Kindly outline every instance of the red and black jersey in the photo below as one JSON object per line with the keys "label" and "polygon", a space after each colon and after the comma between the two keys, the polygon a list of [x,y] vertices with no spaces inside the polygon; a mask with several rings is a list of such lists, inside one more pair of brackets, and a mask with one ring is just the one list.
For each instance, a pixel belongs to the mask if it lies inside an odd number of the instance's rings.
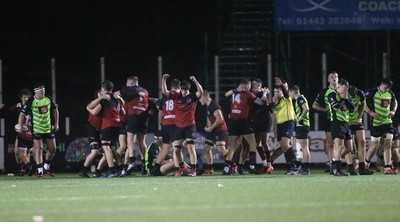
{"label": "red and black jersey", "polygon": [[[270,115],[270,110],[268,107],[268,97],[266,97],[265,100],[265,102],[261,105],[254,103],[254,102],[250,104],[250,119],[253,121],[257,121],[258,118],[263,118],[267,115]],[[262,98],[264,94],[261,90],[260,92],[255,93],[256,97],[258,98]]]}
{"label": "red and black jersey", "polygon": [[102,108],[101,112],[102,122],[101,129],[104,129],[110,127],[120,127],[120,113],[121,107],[119,101],[111,95],[111,96],[110,100],[102,100],[100,104],[101,104]]}
{"label": "red and black jersey", "polygon": [[214,131],[218,131],[222,130],[226,131],[227,129],[228,131],[226,123],[223,116],[221,108],[216,102],[212,101],[211,102],[207,108],[207,115],[210,122],[210,126],[213,125],[216,120],[216,118],[214,115],[215,111],[220,110],[221,110],[222,118],[222,122],[219,126],[214,129]]}
{"label": "red and black jersey", "polygon": [[102,124],[102,117],[98,115],[93,115],[90,113],[89,112],[88,123],[92,126],[97,130],[101,130]]}
{"label": "red and black jersey", "polygon": [[195,113],[198,97],[194,94],[190,94],[184,97],[183,97],[181,93],[178,93],[174,91],[170,91],[169,98],[174,100],[174,106],[176,118],[175,117],[175,122],[176,126],[182,128],[196,124],[195,123]]}
{"label": "red and black jersey", "polygon": [[[127,117],[128,117],[127,113],[124,114],[126,115],[120,115],[120,122],[127,122]],[[125,112],[127,109],[127,103],[123,104],[122,106],[122,104],[120,105],[124,108]]]}
{"label": "red and black jersey", "polygon": [[160,102],[159,106],[159,110],[162,110],[163,112],[163,116],[161,124],[164,125],[174,125],[176,116],[175,113],[174,101],[165,97],[164,97],[158,102]]}
{"label": "red and black jersey", "polygon": [[121,95],[124,100],[125,100],[126,106],[126,114],[127,116],[134,115],[139,115],[147,111],[149,97],[148,92],[145,88],[138,86],[134,86],[130,87],[125,87],[120,90]]}
{"label": "red and black jersey", "polygon": [[250,103],[257,99],[256,95],[253,93],[249,91],[242,91],[238,92],[234,92],[232,95],[232,100],[230,110],[229,119],[249,119]]}

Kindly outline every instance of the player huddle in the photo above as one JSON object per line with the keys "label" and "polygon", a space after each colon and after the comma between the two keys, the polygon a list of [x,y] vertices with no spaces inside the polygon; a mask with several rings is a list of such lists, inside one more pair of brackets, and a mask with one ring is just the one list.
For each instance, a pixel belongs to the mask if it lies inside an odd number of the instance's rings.
{"label": "player huddle", "polygon": [[[212,99],[210,93],[204,89],[194,76],[190,76],[190,81],[171,79],[169,73],[162,76],[162,98],[150,98],[146,89],[140,86],[138,76],[127,77],[126,87],[114,92],[114,84],[109,81],[101,82],[101,89],[95,92],[94,99],[85,107],[89,113],[87,130],[91,149],[79,174],[82,177],[88,177],[89,168],[96,156],[103,155],[93,176],[108,178],[130,175],[135,167],[135,147],[139,147],[142,164],[142,175],[163,176],[175,170],[175,176],[206,174],[214,174],[212,149],[214,145],[225,160],[223,175],[244,174],[244,164],[248,158],[248,172],[252,174],[268,174],[274,171],[272,164],[280,155],[284,154],[288,167],[287,175],[310,175],[310,155],[308,135],[310,129],[309,108],[307,100],[300,92],[300,88],[296,85],[289,87],[286,82],[276,77],[273,92],[272,101],[268,100],[269,89],[262,88],[263,82],[259,79],[241,80],[237,87],[225,93],[225,97],[232,98],[227,122],[220,106]],[[312,106],[317,111],[326,113],[326,152],[331,168],[329,172],[336,176],[346,176],[341,167],[341,158],[345,158],[349,174],[354,175],[370,175],[374,173],[368,168],[372,157],[383,140],[384,174],[397,174],[399,155],[398,147],[399,137],[391,121],[397,109],[397,102],[391,89],[393,82],[384,78],[379,86],[365,93],[349,84],[345,79],[339,79],[337,72],[331,72],[328,77],[329,86],[319,93]],[[41,154],[42,139],[46,139],[48,145],[55,144],[54,133],[58,128],[58,116],[57,105],[48,97],[36,95],[41,89],[35,87],[35,96],[23,106],[19,119],[19,126],[24,125],[23,120],[31,122],[34,147],[35,165],[23,158],[23,163],[27,165],[31,176],[34,165],[40,178],[43,174],[43,164],[40,158]],[[206,139],[204,153],[206,163],[201,172],[198,168],[201,159],[196,152],[196,125],[195,112],[198,101],[207,108]],[[149,115],[154,115],[154,110],[149,110],[149,103],[154,103],[159,109],[158,116],[161,130],[155,134],[154,142],[146,146],[145,142]],[[364,111],[372,117],[371,148],[366,153],[365,134],[362,119]],[[268,144],[269,133],[275,132],[280,147],[271,153]],[[301,163],[297,160],[292,141],[294,134],[303,156]],[[52,175],[49,164],[55,153],[49,150],[46,155],[44,171]],[[52,110],[57,124],[51,129],[50,112]],[[257,152],[262,161],[262,167],[258,168],[256,164]],[[184,162],[183,152],[189,152],[189,163]],[[19,127],[18,141],[25,132]],[[108,165],[108,172],[104,175],[100,172]],[[192,83],[195,87],[195,92],[191,92]],[[172,157],[168,154],[172,148]],[[29,113],[32,119],[27,120]],[[42,98],[48,98],[45,103]]]}

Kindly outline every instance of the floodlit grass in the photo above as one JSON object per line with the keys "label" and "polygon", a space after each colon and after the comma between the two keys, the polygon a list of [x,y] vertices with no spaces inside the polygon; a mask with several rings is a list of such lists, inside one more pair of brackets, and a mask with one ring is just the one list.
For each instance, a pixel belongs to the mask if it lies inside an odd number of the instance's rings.
{"label": "floodlit grass", "polygon": [[160,177],[147,177],[137,176],[133,177],[104,179],[96,178],[83,179],[76,174],[58,174],[56,178],[14,177],[0,176],[0,221],[32,221],[33,216],[43,216],[45,221],[185,221],[189,222],[202,221],[328,221],[393,221],[398,220],[400,203],[400,175],[384,175],[380,173],[369,176],[336,177],[323,173],[314,173],[309,176],[289,176],[283,175],[283,170],[270,175],[222,176],[201,176],[193,178],[186,177],[176,178],[172,176]]}

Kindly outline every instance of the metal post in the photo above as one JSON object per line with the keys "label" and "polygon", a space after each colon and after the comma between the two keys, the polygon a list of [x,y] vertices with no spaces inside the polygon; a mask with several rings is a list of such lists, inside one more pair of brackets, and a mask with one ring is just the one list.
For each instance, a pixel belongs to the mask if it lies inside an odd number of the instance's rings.
{"label": "metal post", "polygon": [[106,58],[102,57],[100,59],[101,77],[100,75],[101,79],[101,82],[105,81],[105,59]]}
{"label": "metal post", "polygon": [[268,97],[271,101],[273,92],[272,75],[272,58],[271,54],[268,54],[267,57],[267,73],[268,71],[267,76],[268,88],[270,91],[270,95],[269,93]]}
{"label": "metal post", "polygon": [[319,115],[316,111],[316,113],[314,113],[314,130],[317,131],[319,130]]}
{"label": "metal post", "polygon": [[65,120],[65,132],[66,136],[69,136],[70,134],[70,117],[66,117]]}
{"label": "metal post", "polygon": [[56,98],[56,69],[55,60],[53,57],[51,60],[51,77],[52,93],[52,97],[55,102],[57,101]]}
{"label": "metal post", "polygon": [[[162,84],[163,66],[162,56],[158,56],[158,73],[159,93],[158,92],[159,96],[159,99],[161,99],[163,95],[162,92]],[[161,126],[159,122],[158,124],[158,130],[161,130]],[[159,121],[158,118],[156,119]]]}
{"label": "metal post", "polygon": [[327,86],[327,69],[326,65],[327,65],[326,59],[326,55],[324,52],[322,55],[322,84],[323,88],[326,88]]}
{"label": "metal post", "polygon": [[382,74],[383,78],[385,78],[389,76],[388,73],[388,60],[387,56],[388,57],[387,53],[383,53],[383,58],[382,62],[383,60],[382,64],[383,62],[382,66],[383,64],[382,69]]}
{"label": "metal post", "polygon": [[220,95],[218,94],[220,94],[219,90],[220,92],[219,77],[219,56],[216,55],[215,58],[215,99],[218,104],[219,104],[220,100]]}
{"label": "metal post", "polygon": [[3,85],[2,81],[3,77],[2,68],[2,61],[0,58],[0,106],[3,102]]}

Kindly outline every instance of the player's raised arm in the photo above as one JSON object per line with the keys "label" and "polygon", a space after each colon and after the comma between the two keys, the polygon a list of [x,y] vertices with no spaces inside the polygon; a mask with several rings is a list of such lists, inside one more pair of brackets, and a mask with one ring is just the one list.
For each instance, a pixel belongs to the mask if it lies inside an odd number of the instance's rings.
{"label": "player's raised arm", "polygon": [[169,74],[164,74],[162,77],[162,93],[166,96],[168,97],[170,93],[170,91],[168,90],[166,82],[167,80],[170,76]]}
{"label": "player's raised arm", "polygon": [[204,93],[204,91],[201,85],[197,80],[195,77],[196,76],[190,76],[190,80],[194,82],[196,86],[197,89],[196,96],[199,97]]}

